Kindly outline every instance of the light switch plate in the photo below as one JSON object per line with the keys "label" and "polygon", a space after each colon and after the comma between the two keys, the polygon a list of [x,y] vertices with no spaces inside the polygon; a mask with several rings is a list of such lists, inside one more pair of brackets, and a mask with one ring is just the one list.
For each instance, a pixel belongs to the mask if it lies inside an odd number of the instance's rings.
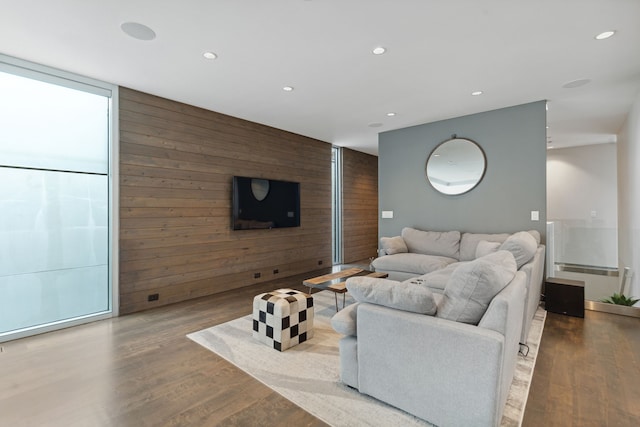
{"label": "light switch plate", "polygon": [[390,219],[393,218],[393,211],[382,211],[382,218]]}
{"label": "light switch plate", "polygon": [[539,211],[531,211],[531,221],[539,221]]}

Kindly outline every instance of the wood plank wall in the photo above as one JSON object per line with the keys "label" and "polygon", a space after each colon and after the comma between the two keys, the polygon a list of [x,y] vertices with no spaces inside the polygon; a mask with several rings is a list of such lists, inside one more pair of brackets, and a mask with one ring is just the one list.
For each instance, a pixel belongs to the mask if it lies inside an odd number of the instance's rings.
{"label": "wood plank wall", "polygon": [[378,216],[378,157],[348,149],[342,148],[343,174],[343,261],[347,263],[366,259],[377,256]]}
{"label": "wood plank wall", "polygon": [[[124,314],[314,270],[331,265],[331,144],[125,88],[120,88],[120,312]],[[231,231],[231,184],[233,175],[297,181],[301,183],[301,226],[295,228]],[[158,293],[159,300],[148,302],[148,295]]]}

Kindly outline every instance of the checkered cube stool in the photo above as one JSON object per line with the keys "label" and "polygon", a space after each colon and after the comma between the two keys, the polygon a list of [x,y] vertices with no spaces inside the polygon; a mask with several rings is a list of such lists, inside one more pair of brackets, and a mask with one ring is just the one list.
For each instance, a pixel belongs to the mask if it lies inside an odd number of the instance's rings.
{"label": "checkered cube stool", "polygon": [[300,291],[285,288],[258,295],[253,299],[253,337],[279,351],[283,351],[307,340],[313,336],[313,324],[314,312],[312,296]]}

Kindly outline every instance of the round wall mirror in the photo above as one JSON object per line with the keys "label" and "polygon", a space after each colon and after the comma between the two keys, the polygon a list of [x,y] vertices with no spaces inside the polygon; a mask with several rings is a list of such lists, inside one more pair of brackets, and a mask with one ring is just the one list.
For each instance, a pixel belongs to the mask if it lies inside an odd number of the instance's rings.
{"label": "round wall mirror", "polygon": [[468,139],[458,138],[454,137],[441,143],[432,151],[427,160],[425,171],[428,181],[438,192],[448,195],[457,195],[465,193],[473,189],[483,178],[486,167],[486,159],[483,151],[475,142]]}
{"label": "round wall mirror", "polygon": [[263,179],[251,178],[251,187],[252,193],[256,200],[263,201],[267,196],[269,192],[270,186],[269,180]]}

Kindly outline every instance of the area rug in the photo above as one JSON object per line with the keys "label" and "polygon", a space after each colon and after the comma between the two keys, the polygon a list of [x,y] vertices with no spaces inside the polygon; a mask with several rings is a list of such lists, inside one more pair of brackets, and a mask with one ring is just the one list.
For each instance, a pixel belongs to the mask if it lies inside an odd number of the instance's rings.
{"label": "area rug", "polygon": [[[282,352],[271,349],[252,337],[252,316],[248,315],[186,336],[230,362],[305,410],[330,425],[338,427],[357,426],[388,426],[392,425],[413,426],[429,426],[432,425],[407,413],[364,395],[342,384],[339,379],[339,359],[338,342],[341,336],[330,327],[330,319],[335,313],[334,293],[323,291],[313,294],[315,307],[314,334],[312,339]],[[546,314],[540,307],[534,318],[529,337],[529,350],[527,356],[520,355],[501,425],[505,427],[520,426],[522,419]],[[347,296],[347,305],[351,302]]]}

